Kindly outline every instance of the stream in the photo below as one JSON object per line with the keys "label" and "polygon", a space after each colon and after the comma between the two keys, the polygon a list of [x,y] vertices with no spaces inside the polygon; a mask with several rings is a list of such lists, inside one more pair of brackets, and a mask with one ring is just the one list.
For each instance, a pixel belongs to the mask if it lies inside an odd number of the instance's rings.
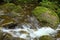
{"label": "stream", "polygon": [[[38,21],[34,16],[30,17],[29,18],[29,15],[27,19],[29,23],[22,23],[22,24],[17,26],[13,29],[5,28],[4,27],[0,28],[0,31],[4,32],[2,33],[7,33],[13,36],[14,37],[23,38],[21,39],[30,40],[34,40],[36,38],[38,40],[39,40],[40,37],[46,35],[48,35],[55,36],[55,35],[58,31],[59,29],[60,31],[60,25],[57,25],[59,26],[55,29],[52,28],[48,26],[49,27],[42,27],[40,26]],[[59,40],[58,38],[57,40]]]}

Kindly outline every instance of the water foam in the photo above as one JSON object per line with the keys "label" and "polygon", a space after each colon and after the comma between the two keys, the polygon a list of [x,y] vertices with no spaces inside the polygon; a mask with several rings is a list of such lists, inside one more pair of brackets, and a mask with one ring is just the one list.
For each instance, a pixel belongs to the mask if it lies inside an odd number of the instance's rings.
{"label": "water foam", "polygon": [[[10,34],[14,37],[19,37],[25,39],[30,38],[28,39],[32,38],[30,39],[38,38],[45,35],[48,35],[56,33],[56,30],[53,29],[49,27],[43,27],[41,28],[40,28],[36,30],[27,28],[21,29],[22,28],[10,29],[6,29],[4,28],[0,29],[2,32],[5,32]],[[22,33],[19,31],[24,31],[28,33]]]}

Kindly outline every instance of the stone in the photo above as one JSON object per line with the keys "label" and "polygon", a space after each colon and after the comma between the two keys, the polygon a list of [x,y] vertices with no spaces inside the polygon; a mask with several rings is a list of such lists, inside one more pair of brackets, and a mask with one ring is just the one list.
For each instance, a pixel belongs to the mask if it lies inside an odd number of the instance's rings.
{"label": "stone", "polygon": [[3,32],[0,31],[0,40],[4,39],[3,38]]}
{"label": "stone", "polygon": [[50,36],[45,35],[45,36],[40,37],[39,40],[55,40]]}
{"label": "stone", "polygon": [[12,34],[11,36],[9,33],[6,33],[3,38],[3,40],[13,40]]}
{"label": "stone", "polygon": [[48,9],[50,8],[42,7],[39,6],[35,8],[32,12],[40,22],[40,25],[43,26],[49,26],[53,28],[56,28],[59,23],[59,18],[57,14],[52,10]]}
{"label": "stone", "polygon": [[[14,19],[9,16],[5,15],[1,15],[0,18],[1,18],[0,25],[2,27],[4,27],[6,26],[9,27],[6,25],[13,24],[17,23],[16,22]],[[13,27],[11,25],[9,26]]]}

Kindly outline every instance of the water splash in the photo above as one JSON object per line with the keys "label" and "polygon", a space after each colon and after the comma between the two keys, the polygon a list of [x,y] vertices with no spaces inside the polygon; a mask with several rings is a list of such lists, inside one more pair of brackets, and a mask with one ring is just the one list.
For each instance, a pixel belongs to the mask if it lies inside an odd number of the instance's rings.
{"label": "water splash", "polygon": [[[5,28],[0,29],[2,32],[5,32],[10,34],[14,37],[19,37],[25,39],[29,38],[30,39],[31,37],[31,40],[35,39],[33,38],[38,38],[44,35],[48,35],[56,33],[57,32],[53,29],[49,27],[43,27],[41,28],[37,29],[39,30],[29,29],[31,28],[27,29],[29,28],[20,29],[22,28],[16,29],[18,28],[14,29],[3,29]],[[27,33],[21,33],[21,31],[25,32]]]}
{"label": "water splash", "polygon": [[56,30],[60,30],[60,24],[59,24]]}
{"label": "water splash", "polygon": [[[33,16],[33,17],[28,16],[27,21],[29,21],[29,23],[23,23],[20,25],[16,26],[16,28],[12,29],[7,28],[9,29],[4,28],[0,28],[0,32],[1,31],[5,33],[11,34],[13,37],[17,37],[22,38],[28,40],[34,40],[36,38],[38,40],[39,40],[40,37],[46,35],[54,35],[57,31],[57,30],[59,27],[55,30],[50,27],[41,27],[38,25],[39,23],[37,19]],[[21,29],[21,27],[22,27],[22,28]]]}

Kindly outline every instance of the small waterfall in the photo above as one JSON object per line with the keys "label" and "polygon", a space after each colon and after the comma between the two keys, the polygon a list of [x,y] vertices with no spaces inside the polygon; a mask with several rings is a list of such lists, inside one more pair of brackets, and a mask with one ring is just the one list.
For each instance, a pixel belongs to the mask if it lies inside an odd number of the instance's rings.
{"label": "small waterfall", "polygon": [[[27,20],[30,22],[26,23],[22,23],[22,24],[17,26],[13,29],[9,29],[8,27],[8,29],[4,28],[0,28],[0,31],[4,32],[2,33],[7,33],[13,36],[13,37],[17,37],[22,38],[28,40],[34,40],[36,38],[38,40],[39,40],[40,37],[46,35],[54,35],[57,31],[58,28],[55,30],[50,27],[41,27],[38,25],[39,23],[35,17],[33,17],[35,16],[31,17],[29,15]],[[22,28],[21,29],[21,27],[22,27]]]}
{"label": "small waterfall", "polygon": [[[0,29],[2,32],[5,32],[10,34],[14,37],[19,37],[25,39],[29,38],[30,39],[31,37],[31,40],[35,39],[33,38],[38,38],[44,35],[48,35],[56,33],[57,32],[53,29],[49,27],[43,27],[37,30],[32,29],[28,28],[20,29],[22,28],[17,29],[19,28],[13,29],[3,29],[5,28]],[[25,33],[24,34],[24,32],[25,32]]]}

